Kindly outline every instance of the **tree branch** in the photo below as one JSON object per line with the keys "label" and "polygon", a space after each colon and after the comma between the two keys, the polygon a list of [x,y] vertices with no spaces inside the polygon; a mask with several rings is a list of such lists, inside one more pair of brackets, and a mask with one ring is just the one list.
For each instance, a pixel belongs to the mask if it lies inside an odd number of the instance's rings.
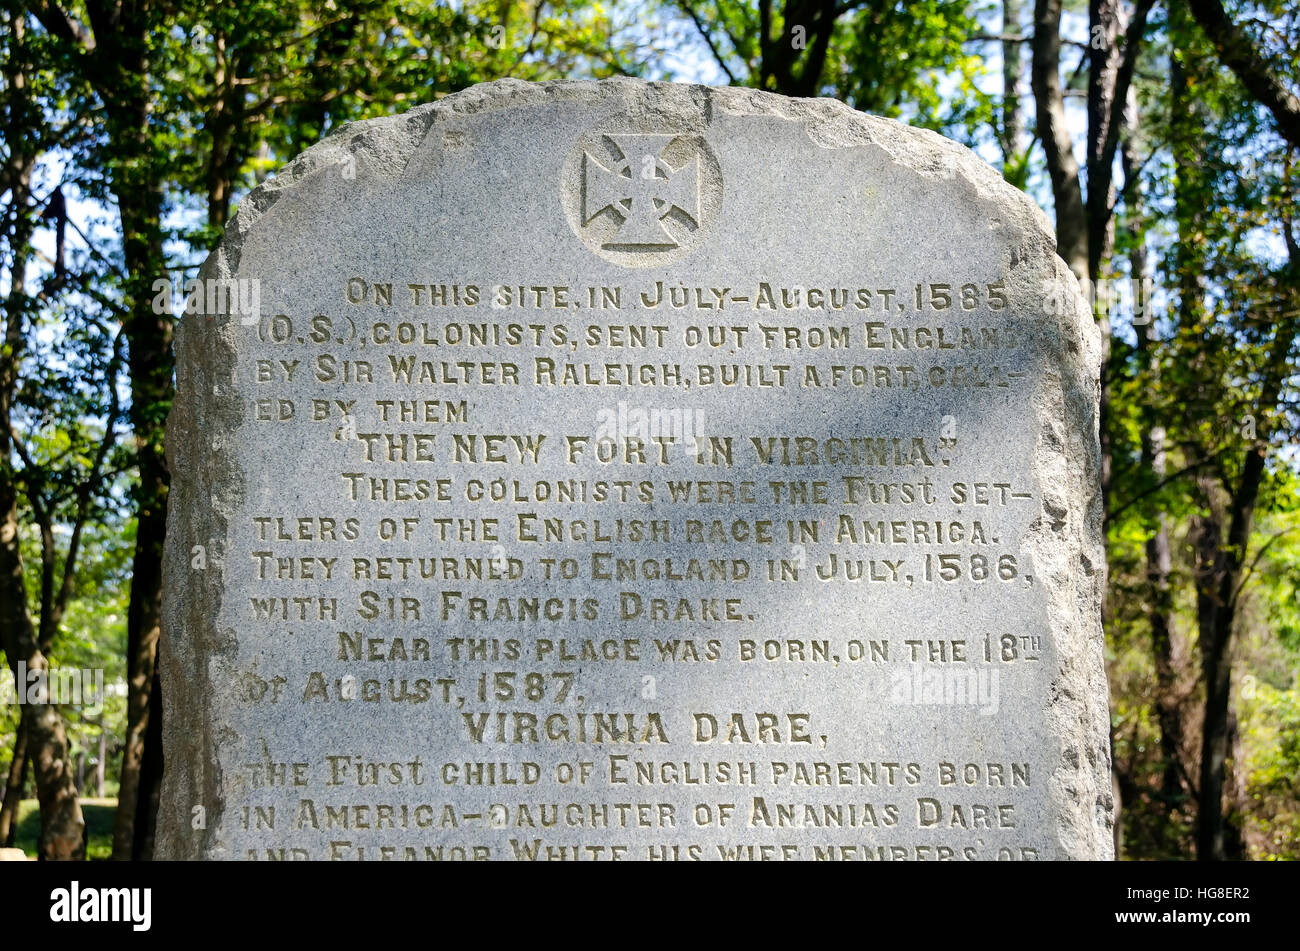
{"label": "tree branch", "polygon": [[1283,85],[1270,66],[1245,33],[1235,25],[1218,0],[1188,0],[1188,6],[1221,60],[1237,77],[1256,100],[1274,115],[1281,133],[1292,145],[1300,146],[1300,100]]}
{"label": "tree branch", "polygon": [[67,42],[75,44],[87,51],[93,51],[96,46],[94,35],[87,27],[62,10],[55,3],[43,2],[31,4],[31,11],[46,30],[52,35]]}
{"label": "tree branch", "polygon": [[724,58],[716,46],[710,34],[707,30],[691,4],[683,0],[679,0],[679,4],[685,11],[690,18],[719,66],[726,75],[730,83],[736,84],[737,80]]}
{"label": "tree branch", "polygon": [[[122,330],[114,337],[113,354],[106,371],[106,385],[111,399],[106,417],[104,434],[99,443],[90,471],[77,487],[76,495],[77,501],[75,518],[65,557],[60,588],[51,605],[51,615],[48,626],[50,640],[61,621],[73,591],[76,567],[83,529],[88,517],[90,500],[103,477],[103,465],[116,438],[115,424],[120,412],[120,401],[117,384],[118,369],[122,356]],[[47,626],[43,615],[41,626],[43,633]]]}
{"label": "tree branch", "polygon": [[1274,543],[1283,537],[1300,529],[1300,526],[1291,526],[1275,533],[1268,540],[1259,550],[1248,566],[1243,570],[1238,586],[1232,594],[1232,603],[1236,602],[1245,586],[1254,572],[1256,567],[1263,556]]}
{"label": "tree branch", "polygon": [[[1032,37],[1023,34],[1013,33],[1007,33],[991,34],[985,33],[970,36],[961,42],[965,43],[980,42],[1027,43],[1032,41]],[[1061,38],[1061,46],[1071,46],[1083,50],[1090,49],[1086,42]]]}
{"label": "tree branch", "polygon": [[1194,472],[1226,453],[1230,447],[1225,447],[1165,477],[1112,510],[1109,517],[1112,522],[1127,509],[1146,497],[1158,491],[1166,485],[1184,476]]}

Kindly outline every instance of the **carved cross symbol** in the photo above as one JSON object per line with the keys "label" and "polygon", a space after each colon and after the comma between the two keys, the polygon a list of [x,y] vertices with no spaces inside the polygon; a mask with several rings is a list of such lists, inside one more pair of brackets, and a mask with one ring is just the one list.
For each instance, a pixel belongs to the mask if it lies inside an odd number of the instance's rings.
{"label": "carved cross symbol", "polygon": [[693,225],[699,225],[699,156],[695,156],[675,170],[661,156],[661,152],[678,136],[670,134],[609,134],[609,138],[623,155],[611,170],[585,151],[583,161],[583,226],[609,208],[622,220],[618,230],[602,247],[615,249],[636,246],[671,248],[679,244],[665,227],[664,220],[674,208],[688,217]]}

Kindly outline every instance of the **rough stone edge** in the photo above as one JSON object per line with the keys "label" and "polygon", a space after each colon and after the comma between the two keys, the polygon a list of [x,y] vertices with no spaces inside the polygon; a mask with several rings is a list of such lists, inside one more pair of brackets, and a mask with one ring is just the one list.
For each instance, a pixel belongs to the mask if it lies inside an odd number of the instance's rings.
{"label": "rough stone edge", "polygon": [[[224,805],[218,755],[223,732],[211,721],[209,699],[234,678],[235,632],[213,625],[222,608],[229,517],[237,510],[243,498],[243,471],[229,447],[237,439],[243,416],[242,401],[236,396],[235,364],[240,323],[228,316],[192,315],[179,320],[174,338],[176,390],[166,427],[165,448],[171,479],[163,570],[162,628],[158,663],[163,692],[163,734],[164,764],[155,841],[156,859],[223,858],[216,835]],[[234,277],[225,247],[230,231],[220,248],[207,258],[198,275],[202,279]],[[204,545],[207,567],[199,571],[190,566],[194,545]],[[195,806],[203,808],[201,828],[195,830]]]}
{"label": "rough stone edge", "polygon": [[1020,292],[1045,307],[1047,297],[1054,296],[1060,308],[1056,331],[1045,338],[1049,363],[1060,368],[1035,393],[1038,426],[1032,464],[1041,509],[1025,533],[1021,549],[1029,553],[1037,580],[1047,582],[1044,596],[1058,664],[1049,687],[1048,723],[1060,746],[1060,758],[1050,778],[1050,793],[1057,815],[1057,838],[1065,854],[1081,861],[1114,859],[1113,808],[1109,738],[1109,696],[1104,664],[1104,639],[1100,608],[1106,573],[1100,469],[1099,419],[1101,338],[1077,279],[1056,253],[1051,233],[1037,236],[1043,247],[1025,249],[1032,258],[1044,255],[1054,274],[1036,289],[1025,285]]}
{"label": "rough stone edge", "polygon": [[[1075,821],[1062,824],[1062,840],[1076,857],[1112,861],[1115,857],[1109,694],[1104,657],[1105,635],[1101,619],[1101,604],[1106,591],[1107,573],[1101,476],[1100,418],[1102,338],[1076,277],[1056,254],[1052,251],[1058,280],[1069,290],[1065,299],[1074,305],[1060,316],[1061,363],[1068,373],[1062,381],[1063,417],[1069,439],[1061,453],[1067,472],[1068,498],[1072,499],[1069,552],[1075,564],[1066,566],[1072,585],[1061,590],[1061,600],[1072,596],[1074,604],[1062,603],[1061,612],[1078,618],[1070,655],[1062,657],[1060,702],[1053,704],[1060,736],[1074,736],[1077,745],[1063,748],[1062,761],[1054,777],[1058,795],[1073,808],[1062,810]],[[1082,697],[1068,696],[1068,685],[1074,683],[1084,691]],[[1041,453],[1048,450],[1045,427],[1039,445]]]}
{"label": "rough stone edge", "polygon": [[[202,278],[236,276],[243,241],[284,190],[297,187],[319,170],[353,159],[365,161],[368,177],[397,178],[436,123],[492,110],[570,101],[594,103],[659,96],[667,109],[697,114],[708,125],[714,109],[730,115],[768,115],[802,123],[813,142],[828,148],[876,145],[925,178],[963,180],[982,199],[1016,208],[1035,259],[1048,259],[1067,292],[1059,329],[1060,378],[1045,388],[1035,460],[1043,509],[1026,534],[1025,544],[1050,571],[1048,607],[1059,658],[1048,715],[1061,742],[1061,761],[1052,778],[1051,795],[1059,813],[1058,838],[1066,854],[1083,859],[1112,858],[1108,707],[1099,602],[1105,567],[1101,530],[1098,425],[1100,338],[1072,275],[1056,255],[1052,226],[1043,211],[968,149],[937,134],[859,112],[833,99],[794,99],[750,89],[618,80],[533,83],[510,79],[481,84],[399,115],[346,124],[302,153],[243,199],[221,242],[199,271]],[[167,426],[167,458],[173,477],[169,509],[160,669],[164,683],[185,683],[181,695],[196,701],[234,676],[235,636],[211,626],[221,609],[222,573],[218,562],[197,575],[189,567],[189,548],[205,537],[227,543],[227,516],[239,506],[243,471],[217,451],[242,425],[242,404],[234,394],[237,325],[196,315],[180,320],[176,335],[177,392]],[[205,717],[206,700],[188,706],[165,703],[164,772],[157,836],[159,858],[226,858],[215,832],[224,806],[217,766],[222,738]],[[191,830],[191,808],[199,804],[207,808],[207,831]],[[1017,302],[1043,300],[1043,288],[1021,287]],[[214,440],[209,450],[195,442],[205,432]]]}

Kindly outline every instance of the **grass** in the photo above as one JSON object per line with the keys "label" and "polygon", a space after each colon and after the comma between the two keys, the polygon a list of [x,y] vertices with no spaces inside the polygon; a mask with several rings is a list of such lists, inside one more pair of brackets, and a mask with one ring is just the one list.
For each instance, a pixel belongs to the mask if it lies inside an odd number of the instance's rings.
{"label": "grass", "polygon": [[[111,856],[114,819],[117,805],[117,799],[81,799],[80,804],[87,827],[87,860],[108,860]],[[30,859],[36,857],[40,828],[39,805],[35,799],[21,800],[18,813],[18,822],[15,838],[15,846],[24,850]]]}

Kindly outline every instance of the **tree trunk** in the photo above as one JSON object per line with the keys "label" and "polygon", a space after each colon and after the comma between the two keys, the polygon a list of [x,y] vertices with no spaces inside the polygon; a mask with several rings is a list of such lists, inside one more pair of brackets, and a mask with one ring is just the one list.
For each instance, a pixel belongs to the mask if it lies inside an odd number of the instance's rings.
{"label": "tree trunk", "polygon": [[[7,301],[6,356],[0,364],[0,606],[0,641],[16,678],[20,661],[29,674],[48,675],[48,661],[38,645],[29,612],[23,574],[16,489],[9,461],[11,454],[10,404],[14,366],[21,351],[24,287],[25,251],[17,254]],[[28,752],[33,768],[41,814],[40,856],[48,860],[84,859],[83,836],[84,825],[72,776],[67,739],[58,708],[47,701],[24,704],[23,720],[26,725]],[[26,683],[17,683],[18,690],[26,690]],[[27,237],[23,235],[21,248],[25,248]]]}
{"label": "tree trunk", "polygon": [[[1230,498],[1227,522],[1228,536],[1213,554],[1213,561],[1198,579],[1198,620],[1200,624],[1202,667],[1206,688],[1198,809],[1197,846],[1199,859],[1222,861],[1228,858],[1228,844],[1240,841],[1236,828],[1230,828],[1223,808],[1226,766],[1230,746],[1231,644],[1245,556],[1267,460],[1263,446],[1254,446],[1248,450],[1242,466],[1238,485]],[[1278,339],[1288,336],[1285,350],[1275,341],[1272,354],[1285,357],[1290,345],[1289,336],[1278,330]],[[1264,405],[1272,406],[1277,394],[1264,394]],[[1208,548],[1202,551],[1208,559]]]}
{"label": "tree trunk", "polygon": [[[1182,779],[1182,755],[1183,741],[1182,718],[1177,693],[1178,676],[1174,658],[1172,635],[1173,591],[1171,583],[1172,559],[1169,537],[1169,519],[1167,513],[1159,513],[1156,531],[1146,543],[1147,575],[1151,598],[1149,613],[1153,661],[1156,675],[1156,709],[1160,732],[1160,748],[1163,763],[1160,796],[1166,822],[1179,803],[1184,793]],[[1149,451],[1144,445],[1144,456],[1154,452],[1152,471],[1163,477],[1163,449],[1160,438],[1162,432],[1147,441],[1153,445]]]}
{"label": "tree trunk", "polygon": [[98,747],[98,753],[95,778],[96,784],[96,798],[102,799],[106,796],[104,787],[105,781],[106,739],[106,733],[101,720]]}
{"label": "tree trunk", "polygon": [[[15,55],[6,58],[7,110],[4,137],[10,148],[9,189],[12,211],[9,286],[4,305],[4,340],[0,350],[0,645],[16,675],[20,661],[29,673],[46,674],[49,664],[38,643],[27,602],[18,513],[18,493],[13,470],[12,409],[23,352],[29,300],[26,289],[26,272],[34,211],[31,205],[31,178],[37,157],[33,150],[40,121],[27,94],[27,79],[20,55],[26,21],[22,14],[11,14],[9,25]],[[24,705],[28,752],[37,789],[42,825],[38,852],[44,860],[84,859],[84,824],[72,779],[65,731],[57,707],[48,702]],[[20,691],[28,685],[15,683]]]}
{"label": "tree trunk", "polygon": [[135,829],[141,801],[152,802],[157,794],[151,787],[140,788],[142,781],[154,782],[160,771],[145,764],[146,736],[160,700],[155,694],[157,646],[160,633],[163,552],[169,481],[163,450],[164,426],[172,395],[171,314],[153,312],[151,284],[166,272],[160,224],[162,197],[158,176],[153,173],[154,152],[149,123],[151,106],[148,4],[125,3],[116,30],[101,38],[96,52],[113,70],[100,94],[108,105],[108,134],[119,159],[113,170],[113,188],[121,219],[124,261],[128,277],[128,313],[123,324],[128,343],[132,401],[130,412],[139,477],[136,495],[137,541],[133,562],[127,623],[127,719],[118,807],[115,817],[113,851],[114,860],[138,858]]}
{"label": "tree trunk", "polygon": [[[1112,168],[1107,166],[1107,142],[1111,129],[1112,116],[1118,117],[1115,102],[1120,57],[1118,47],[1120,26],[1116,0],[1089,0],[1089,78],[1087,92],[1087,143],[1086,166],[1088,187],[1086,197],[1088,272],[1091,281],[1097,279],[1113,245],[1112,216],[1110,212],[1114,197]],[[1109,321],[1103,319],[1103,368],[1109,342]]]}
{"label": "tree trunk", "polygon": [[[1177,38],[1189,36],[1190,25],[1185,5],[1170,8],[1170,26],[1174,49],[1170,58],[1170,103],[1169,122],[1174,170],[1174,216],[1178,229],[1174,264],[1178,290],[1178,330],[1192,341],[1207,341],[1207,325],[1204,248],[1200,237],[1203,227],[1204,201],[1199,144],[1205,136],[1201,107],[1193,95],[1195,77],[1188,74],[1199,60],[1197,50],[1185,50]],[[1227,711],[1226,683],[1220,682],[1216,699],[1217,662],[1214,658],[1215,601],[1223,532],[1220,494],[1212,476],[1203,471],[1194,480],[1204,512],[1193,521],[1192,541],[1195,566],[1196,615],[1202,676],[1212,667],[1211,676],[1204,679],[1206,695],[1203,717],[1214,720],[1211,708]],[[1219,793],[1205,787],[1205,774],[1222,776],[1206,761],[1207,737],[1202,732],[1196,794],[1198,825],[1207,811],[1220,815]],[[1203,364],[1206,356],[1198,351],[1188,372],[1195,381],[1214,378]],[[1202,847],[1198,836],[1197,857],[1209,859],[1211,850]],[[1207,412],[1202,394],[1192,393],[1200,411]],[[1203,447],[1197,451],[1207,457],[1211,449]],[[1214,796],[1215,805],[1207,808],[1208,796]],[[1221,720],[1218,728],[1226,731],[1226,720]],[[1213,748],[1217,741],[1210,739],[1208,745]]]}
{"label": "tree trunk", "polygon": [[1211,478],[1202,477],[1197,480],[1208,511],[1197,520],[1195,542],[1197,572],[1196,587],[1196,607],[1202,674],[1206,694],[1204,707],[1197,819],[1197,857],[1202,860],[1220,860],[1224,859],[1222,832],[1222,770],[1227,738],[1227,716],[1230,688],[1230,668],[1224,663],[1220,651],[1226,647],[1226,640],[1215,641],[1216,615],[1214,601],[1219,587],[1217,573],[1221,567],[1219,558],[1222,547],[1221,519],[1215,508],[1215,486]]}
{"label": "tree trunk", "polygon": [[[1226,779],[1226,767],[1231,741],[1231,647],[1240,590],[1244,579],[1247,551],[1261,486],[1266,472],[1266,446],[1253,440],[1241,462],[1237,483],[1228,497],[1227,511],[1220,516],[1211,508],[1212,527],[1200,549],[1197,604],[1203,676],[1206,688],[1201,760],[1197,834],[1198,859],[1224,861],[1240,850],[1240,833],[1224,811],[1223,802]],[[1271,410],[1275,407],[1287,370],[1287,359],[1297,337],[1287,321],[1278,321],[1265,367],[1266,377],[1258,402]],[[1204,490],[1207,496],[1215,489],[1203,475]],[[1220,533],[1223,524],[1228,526],[1226,539]]]}
{"label": "tree trunk", "polygon": [[1036,0],[1032,44],[1032,86],[1035,99],[1039,138],[1043,146],[1054,196],[1058,253],[1088,291],[1089,261],[1087,242],[1087,219],[1079,177],[1079,168],[1073,152],[1060,78],[1060,25],[1062,9],[1061,0]]}
{"label": "tree trunk", "polygon": [[17,726],[12,758],[7,778],[2,806],[0,806],[0,847],[13,848],[18,820],[18,810],[22,797],[28,764],[27,724],[25,715],[21,715]]}
{"label": "tree trunk", "polygon": [[[1226,767],[1232,741],[1231,682],[1231,650],[1240,592],[1248,575],[1247,554],[1260,492],[1267,470],[1268,445],[1263,435],[1250,437],[1236,472],[1236,482],[1226,490],[1209,484],[1209,476],[1202,476],[1203,492],[1209,499],[1215,488],[1227,498],[1226,510],[1221,514],[1211,505],[1213,531],[1201,549],[1198,576],[1198,624],[1206,696],[1202,740],[1197,835],[1198,857],[1203,860],[1223,860],[1240,855],[1242,838],[1234,818],[1224,814]],[[1274,334],[1262,367],[1263,379],[1257,400],[1260,410],[1274,416],[1285,383],[1295,372],[1289,357],[1300,337],[1293,297],[1267,315]],[[1288,242],[1291,281],[1300,271],[1300,256],[1293,242]],[[1221,536],[1221,526],[1227,525],[1226,538]]]}
{"label": "tree trunk", "polygon": [[[137,859],[135,829],[140,801],[151,802],[157,792],[141,783],[146,781],[153,782],[160,773],[159,768],[146,765],[146,739],[159,697],[155,695],[157,646],[160,633],[161,594],[161,553],[164,535],[167,477],[160,461],[136,434],[142,478],[142,497],[138,515],[137,542],[130,596],[127,657],[128,670],[127,722],[117,811],[115,816],[113,858],[117,860]],[[133,378],[136,372],[134,353],[131,358]],[[138,389],[133,379],[133,393]]]}
{"label": "tree trunk", "polygon": [[155,671],[153,695],[153,707],[146,732],[133,843],[133,858],[138,861],[151,860],[153,855],[157,813],[163,768],[162,723],[164,712],[162,705],[162,694],[158,676]]}
{"label": "tree trunk", "polygon": [[[68,758],[68,745],[61,718],[55,705],[43,702],[32,706],[29,739],[42,823],[38,852],[41,858],[47,860],[83,860],[85,856],[85,826]],[[29,670],[39,663],[39,669],[49,670],[44,657],[37,650],[29,663]]]}
{"label": "tree trunk", "polygon": [[1003,77],[1002,129],[999,137],[1003,154],[1003,176],[1016,187],[1024,188],[1026,184],[1028,143],[1025,129],[1023,100],[1024,84],[1021,43],[1018,37],[1020,30],[1021,0],[1003,0],[1003,33],[1014,38],[1002,42]]}

